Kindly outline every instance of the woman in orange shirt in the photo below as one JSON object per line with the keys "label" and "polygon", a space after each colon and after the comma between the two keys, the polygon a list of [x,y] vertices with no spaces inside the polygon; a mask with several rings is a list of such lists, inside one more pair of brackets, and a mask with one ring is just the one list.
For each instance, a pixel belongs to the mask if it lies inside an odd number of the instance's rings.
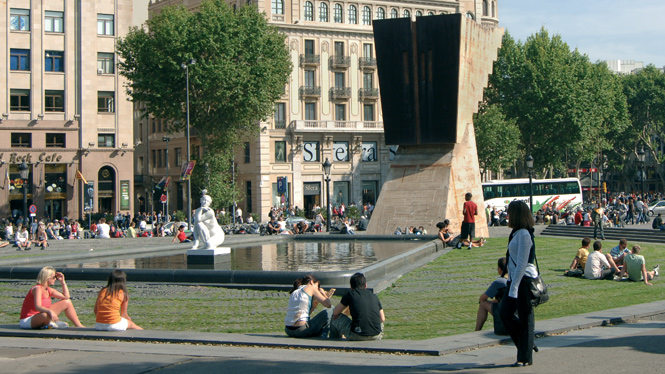
{"label": "woman in orange shirt", "polygon": [[133,329],[144,330],[134,323],[128,315],[127,311],[128,303],[128,294],[126,286],[126,274],[120,270],[115,270],[109,275],[108,284],[99,293],[94,309],[96,317],[96,322],[95,329],[102,331],[124,331],[128,329]]}

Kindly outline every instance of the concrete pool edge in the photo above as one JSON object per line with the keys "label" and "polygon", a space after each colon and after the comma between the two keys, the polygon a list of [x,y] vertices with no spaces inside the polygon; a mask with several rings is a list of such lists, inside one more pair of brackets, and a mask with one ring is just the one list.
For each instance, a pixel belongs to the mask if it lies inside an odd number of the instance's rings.
{"label": "concrete pool edge", "polygon": [[[148,282],[188,284],[203,284],[236,288],[289,290],[294,279],[304,273],[287,271],[209,270],[200,270],[178,269],[174,270],[160,269],[123,269],[132,282]],[[311,272],[327,287],[334,287],[341,290],[348,289],[348,280],[353,273],[364,272],[368,279],[368,287],[377,292],[387,287],[404,274],[430,261],[446,252],[439,241],[431,240],[422,242],[413,249],[378,262],[364,268],[350,270],[326,272]],[[111,269],[81,268],[67,268],[61,270],[68,280],[91,281],[105,281]],[[0,266],[0,279],[19,280],[34,280],[41,267],[28,267],[24,266]],[[136,249],[123,249],[100,252],[81,252],[71,259],[96,258],[121,255],[160,252],[159,248],[141,252]],[[368,240],[401,241],[406,239],[387,236],[376,238],[359,235],[354,237],[346,236],[335,236],[331,238],[317,235],[316,240],[322,239],[340,241],[364,241]],[[32,257],[34,263],[62,262],[75,254]],[[281,242],[292,240],[304,240],[291,237],[273,237],[260,241]],[[304,238],[311,240],[311,236]]]}

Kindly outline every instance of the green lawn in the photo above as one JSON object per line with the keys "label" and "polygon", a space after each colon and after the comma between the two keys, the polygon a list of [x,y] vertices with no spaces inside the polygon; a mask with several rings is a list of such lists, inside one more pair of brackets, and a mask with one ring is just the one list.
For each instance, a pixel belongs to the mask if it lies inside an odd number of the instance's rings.
{"label": "green lawn", "polygon": [[[390,288],[379,294],[386,316],[386,339],[424,339],[473,331],[479,296],[496,277],[496,260],[505,254],[507,238],[489,239],[484,248],[455,250],[402,277]],[[130,283],[130,301],[129,312],[136,323],[147,329],[160,330],[283,334],[283,320],[288,297],[287,292],[240,290],[203,286],[158,285]],[[587,280],[560,276],[572,261],[581,240],[536,237],[537,253],[543,278],[548,283],[551,295],[550,301],[536,309],[536,319],[541,320],[660,300],[665,297],[665,282],[658,278],[650,288],[642,283]],[[22,300],[33,282],[0,282],[0,324],[17,323]],[[102,282],[71,281],[70,288],[79,316],[84,324],[95,325],[92,311],[98,290],[103,286]],[[649,269],[656,264],[665,264],[665,245],[645,244],[641,247]],[[605,240],[607,253],[617,243]],[[485,329],[491,329],[491,320],[485,325]],[[340,300],[338,296],[333,299],[334,305]]]}

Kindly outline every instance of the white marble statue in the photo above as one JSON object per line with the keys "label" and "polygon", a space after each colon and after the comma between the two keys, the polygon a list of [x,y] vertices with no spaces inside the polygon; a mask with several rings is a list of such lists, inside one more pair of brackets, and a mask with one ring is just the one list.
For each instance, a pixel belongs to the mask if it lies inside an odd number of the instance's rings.
{"label": "white marble statue", "polygon": [[212,201],[211,197],[207,195],[207,191],[203,190],[201,198],[201,207],[194,212],[193,222],[194,221],[193,227],[194,241],[191,249],[213,249],[219,247],[223,242],[225,238],[224,232],[217,222],[214,210],[209,207]]}

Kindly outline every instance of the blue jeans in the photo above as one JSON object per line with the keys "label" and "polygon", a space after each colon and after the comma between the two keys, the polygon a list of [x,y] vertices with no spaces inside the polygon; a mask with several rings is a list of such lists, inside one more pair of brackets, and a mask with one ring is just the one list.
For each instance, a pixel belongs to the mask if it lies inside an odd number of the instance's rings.
{"label": "blue jeans", "polygon": [[[345,336],[347,340],[354,341],[359,341],[380,340],[384,337],[383,331],[377,335],[371,336],[360,335],[355,333],[351,331],[352,320],[347,316],[341,313],[339,317],[331,322],[330,338],[341,338],[341,334]],[[381,324],[381,328],[383,329],[383,324]]]}
{"label": "blue jeans", "polygon": [[288,336],[296,338],[306,338],[319,336],[323,334],[328,329],[330,321],[330,316],[333,311],[329,309],[325,309],[312,318],[306,324],[301,326],[297,329],[293,330],[285,326],[285,332]]}

